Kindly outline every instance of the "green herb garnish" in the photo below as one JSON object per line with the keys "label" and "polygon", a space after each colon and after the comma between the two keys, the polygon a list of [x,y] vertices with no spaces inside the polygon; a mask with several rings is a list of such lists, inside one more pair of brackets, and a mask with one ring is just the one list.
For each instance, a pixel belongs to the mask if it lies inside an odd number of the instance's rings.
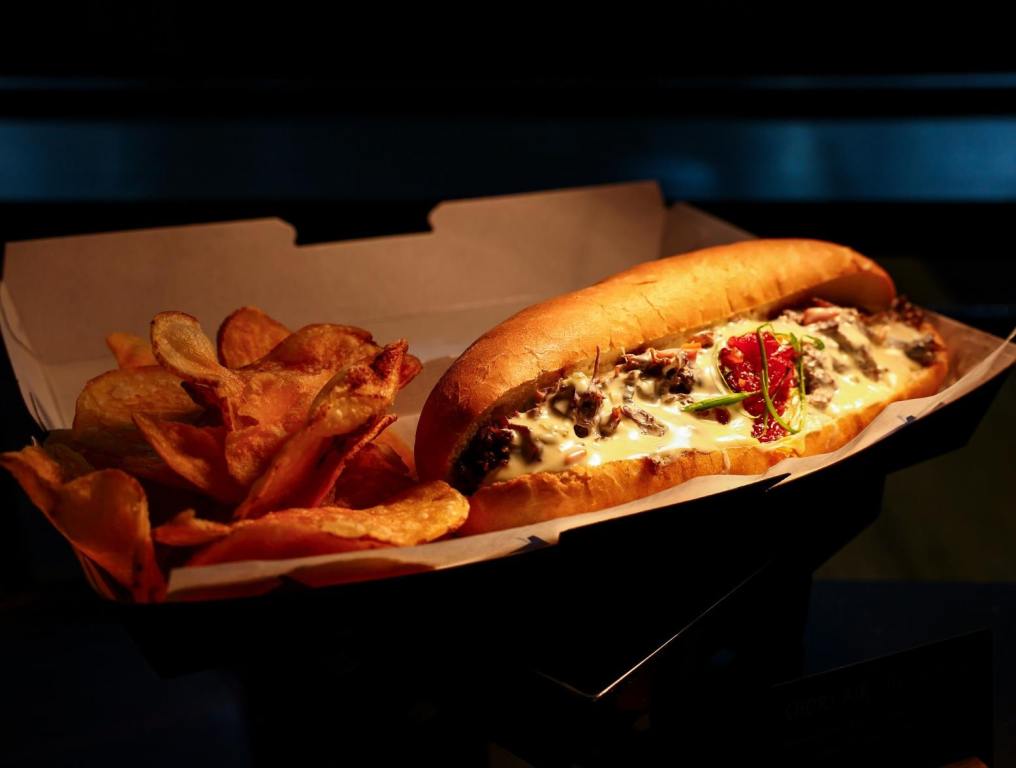
{"label": "green herb garnish", "polygon": [[[803,428],[805,423],[806,397],[803,362],[803,342],[792,333],[790,333],[791,343],[796,355],[796,366],[798,377],[798,388],[800,404],[799,421],[800,423],[799,430]],[[803,337],[817,343],[819,349],[824,348],[824,344],[820,340],[813,336],[806,336]]]}
{"label": "green herb garnish", "polygon": [[712,408],[736,404],[751,396],[758,394],[758,390],[751,392],[742,392],[729,395],[706,399],[688,405],[682,408],[682,412],[697,412],[707,410]]}

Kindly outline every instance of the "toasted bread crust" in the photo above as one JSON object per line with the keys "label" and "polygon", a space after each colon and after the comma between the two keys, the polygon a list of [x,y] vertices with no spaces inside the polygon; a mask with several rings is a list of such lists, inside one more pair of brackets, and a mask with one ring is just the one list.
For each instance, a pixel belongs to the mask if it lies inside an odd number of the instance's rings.
{"label": "toasted bread crust", "polygon": [[[415,452],[420,479],[450,479],[455,459],[482,424],[495,414],[515,411],[535,386],[547,384],[564,372],[590,366],[598,351],[608,357],[743,313],[767,310],[817,295],[835,302],[875,310],[887,307],[896,294],[892,281],[880,266],[848,248],[819,240],[749,240],[644,263],[589,287],[529,307],[483,335],[448,370],[431,393],[419,418]],[[646,486],[658,489],[655,480]]]}

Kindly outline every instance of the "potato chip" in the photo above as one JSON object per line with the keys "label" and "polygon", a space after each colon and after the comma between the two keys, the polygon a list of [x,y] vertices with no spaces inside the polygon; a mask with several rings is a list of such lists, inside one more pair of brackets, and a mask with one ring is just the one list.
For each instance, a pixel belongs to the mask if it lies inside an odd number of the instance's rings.
{"label": "potato chip", "polygon": [[57,530],[81,553],[102,567],[115,580],[130,591],[136,601],[145,602],[160,599],[164,593],[165,582],[156,564],[145,495],[140,483],[126,473],[115,469],[100,470],[65,482],[60,466],[40,448],[33,446],[16,453],[0,453],[0,464],[11,472],[32,500],[44,513]]}
{"label": "potato chip", "polygon": [[393,430],[387,430],[378,437],[376,442],[389,448],[395,453],[412,476],[416,476],[415,460],[412,448],[407,445]]}
{"label": "potato chip", "polygon": [[153,537],[156,542],[163,545],[175,547],[192,547],[203,546],[224,537],[230,533],[230,526],[210,520],[198,518],[193,508],[182,512],[167,522],[153,529]]}
{"label": "potato chip", "polygon": [[[293,333],[258,309],[246,307],[226,318],[213,346],[194,317],[180,312],[159,313],[152,322],[151,343],[126,333],[111,333],[106,340],[120,367],[90,380],[77,400],[72,429],[52,431],[44,447],[0,455],[0,464],[12,471],[30,497],[75,548],[87,571],[103,583],[119,583],[139,602],[162,598],[166,583],[156,564],[153,540],[168,548],[158,550],[166,568],[180,562],[194,546],[217,551],[218,561],[248,556],[287,557],[392,545],[397,540],[430,540],[463,523],[447,509],[433,517],[429,511],[433,499],[415,503],[423,515],[412,524],[400,505],[380,507],[380,503],[413,483],[410,450],[392,435],[376,441],[396,417],[386,414],[399,390],[423,367],[401,341],[381,349],[366,330],[335,324],[313,324]],[[372,509],[380,511],[380,518],[355,516]],[[303,509],[327,501],[328,509]],[[224,524],[231,513],[238,523]]]}
{"label": "potato chip", "polygon": [[61,430],[54,431],[47,439],[47,444],[63,444],[78,452],[93,466],[101,468],[120,468],[132,474],[170,485],[179,484],[179,479],[152,450],[134,424],[132,416],[137,413],[174,421],[194,421],[204,412],[185,392],[178,377],[158,367],[141,367],[110,371],[90,380],[77,399],[72,429],[68,434]]}
{"label": "potato chip", "polygon": [[374,343],[370,333],[357,327],[332,324],[315,324],[304,327],[290,335],[250,366],[260,370],[298,370],[306,372],[337,371],[364,358],[377,356],[381,348]]}
{"label": "potato chip", "polygon": [[[303,444],[300,450],[292,447],[287,455],[297,460],[288,463],[283,460],[273,463],[272,468],[277,473],[272,482],[266,482],[261,492],[262,504],[276,506],[293,506],[306,507],[321,506],[324,499],[332,493],[337,480],[357,458],[362,450],[368,448],[381,433],[397,419],[393,414],[372,419],[364,426],[347,435],[334,439],[318,454],[319,458],[315,465],[307,469],[309,464],[300,464],[301,450],[310,456],[315,449]],[[277,497],[269,496],[273,488],[282,489]],[[265,497],[272,498],[271,502],[264,501]],[[285,492],[288,483],[290,490]]]}
{"label": "potato chip", "polygon": [[346,366],[351,360],[377,349],[370,341],[367,332],[345,326],[329,325],[309,326],[288,337],[269,354],[253,365],[234,371],[221,366],[214,356],[211,343],[204,335],[196,319],[182,312],[158,314],[152,324],[152,343],[157,358],[174,373],[184,378],[195,399],[219,407],[223,423],[229,431],[225,447],[227,465],[233,478],[242,485],[249,486],[264,472],[287,438],[306,423],[313,401],[337,372],[335,366]]}
{"label": "potato chip", "polygon": [[400,388],[404,387],[418,375],[422,371],[423,367],[422,361],[413,355],[407,353],[403,361],[400,376]]}
{"label": "potato chip", "polygon": [[60,468],[63,482],[67,482],[95,471],[95,467],[85,459],[82,453],[65,443],[55,442],[51,444],[47,441],[44,449],[46,453]]}
{"label": "potato chip", "polygon": [[[395,420],[395,415],[373,417],[363,426],[346,435],[339,441],[320,427],[311,425],[293,435],[273,459],[268,469],[253,485],[244,501],[234,511],[234,519],[238,520],[260,516],[274,509],[295,504],[307,504],[309,499],[323,498],[352,458]],[[334,455],[332,460],[326,463],[321,460],[334,444]]]}
{"label": "potato chip", "polygon": [[[258,516],[275,508],[300,490],[313,478],[320,460],[328,450],[332,438],[352,433],[366,425],[373,434],[367,442],[387,426],[379,420],[393,401],[400,382],[400,372],[407,345],[402,341],[389,346],[372,362],[352,366],[333,378],[312,404],[307,424],[291,436],[273,458],[267,470],[253,485],[248,496],[235,512],[236,519]],[[346,447],[346,462],[364,443],[362,436]]]}
{"label": "potato chip", "polygon": [[181,312],[166,312],[156,315],[152,323],[152,346],[156,357],[165,368],[186,381],[192,396],[204,403],[214,405],[220,409],[223,424],[231,430],[263,423],[272,424],[290,413],[294,402],[305,397],[312,387],[303,384],[295,374],[281,378],[273,373],[259,375],[255,372],[242,375],[221,365],[218,361],[214,348],[194,317]]}
{"label": "potato chip", "polygon": [[320,429],[327,431],[332,435],[346,434],[388,408],[393,402],[398,390],[402,385],[401,372],[408,345],[403,339],[387,346],[371,361],[349,367],[333,377],[317,396],[311,406],[310,421],[316,421]]}
{"label": "potato chip", "polygon": [[[297,371],[305,373],[338,372],[348,366],[361,361],[375,358],[383,350],[373,340],[369,332],[357,327],[333,324],[315,324],[306,326],[290,335],[257,361],[247,366],[248,370],[265,371]],[[422,369],[422,363],[415,357],[407,353],[403,359],[399,386],[404,388]]]}
{"label": "potato chip", "polygon": [[0,454],[0,466],[4,466],[13,475],[34,505],[44,512],[49,518],[49,510],[55,508],[59,496],[58,491],[65,481],[63,470],[60,465],[41,448],[33,445],[25,448],[18,452],[9,452]]}
{"label": "potato chip", "polygon": [[289,509],[273,512],[258,519],[234,523],[228,535],[211,544],[191,558],[187,565],[196,566],[244,560],[268,560],[336,553],[389,546],[413,546],[435,540],[454,531],[465,522],[469,509],[468,501],[444,482],[436,481],[412,487],[384,505],[362,510],[331,507],[308,509]]}
{"label": "potato chip", "polygon": [[235,400],[234,412],[236,419],[226,441],[227,464],[233,476],[244,485],[249,485],[265,470],[269,461],[289,436],[306,423],[311,403],[331,377],[330,372],[307,374],[285,371],[273,372],[245,372],[245,386],[241,398]]}
{"label": "potato chip", "polygon": [[[257,421],[255,426],[235,427],[227,439],[227,462],[234,477],[242,484],[249,485],[266,470],[269,461],[289,435],[305,423],[310,404],[335,373],[357,362],[376,357],[381,351],[368,332],[355,327],[330,324],[318,324],[305,327],[289,336],[266,355],[241,372],[245,379],[244,402],[235,409],[240,421]],[[414,368],[410,363],[401,376],[401,386],[410,381]],[[273,405],[275,412],[271,414],[261,401]]]}
{"label": "potato chip", "polygon": [[76,436],[72,430],[54,430],[47,435],[44,445],[47,451],[58,450],[57,446],[64,446],[79,454],[94,468],[119,468],[137,477],[146,479],[169,487],[186,488],[191,487],[164,462],[145,440],[140,432],[135,428],[131,430],[106,431],[99,429],[82,430]]}
{"label": "potato chip", "polygon": [[327,491],[306,505],[310,507],[347,507],[353,509],[364,509],[374,507],[411,486],[415,482],[408,468],[396,452],[380,441],[389,432],[385,432],[356,455],[340,473],[336,473],[337,479]]}
{"label": "potato chip", "polygon": [[239,380],[235,373],[221,365],[217,358],[215,349],[198,322],[193,316],[180,312],[163,312],[156,315],[151,324],[151,342],[154,355],[163,368],[192,383],[218,388],[223,388],[234,382],[238,385]]}
{"label": "potato chip", "polygon": [[230,432],[225,436],[224,457],[231,476],[242,486],[248,487],[265,472],[272,458],[278,451],[290,434],[280,425],[271,425],[263,426],[257,425]]}
{"label": "potato chip", "polygon": [[113,332],[106,337],[106,344],[114,356],[120,369],[156,366],[158,364],[152,352],[150,344],[144,339],[132,334],[121,332]]}
{"label": "potato chip", "polygon": [[286,327],[256,307],[244,307],[235,311],[226,318],[220,326],[217,335],[217,348],[219,361],[226,367],[235,369],[249,365],[267,355],[273,348],[291,334]]}
{"label": "potato chip", "polygon": [[200,417],[202,410],[183,389],[177,376],[158,367],[142,367],[112,370],[88,381],[77,399],[72,428],[76,436],[88,430],[118,431],[123,430],[134,431],[132,414],[141,413],[161,419],[177,421],[189,421]]}
{"label": "potato chip", "polygon": [[151,446],[173,471],[202,491],[218,501],[229,504],[239,502],[245,496],[245,489],[234,480],[229,473],[225,460],[224,447],[226,432],[224,427],[201,427],[189,424],[156,420],[141,414],[135,414],[134,420],[139,430]]}
{"label": "potato chip", "polygon": [[346,538],[320,529],[316,524],[319,517],[308,513],[320,510],[300,510],[308,514],[301,516],[292,515],[279,517],[274,513],[256,520],[244,521],[247,525],[235,524],[229,535],[210,544],[187,561],[185,566],[201,566],[248,560],[274,560],[309,557],[384,547],[383,543],[368,539]]}

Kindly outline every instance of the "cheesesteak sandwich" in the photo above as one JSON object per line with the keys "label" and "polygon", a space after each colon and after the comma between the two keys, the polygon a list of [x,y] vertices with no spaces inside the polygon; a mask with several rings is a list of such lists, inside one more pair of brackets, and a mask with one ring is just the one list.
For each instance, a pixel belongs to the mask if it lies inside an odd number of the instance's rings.
{"label": "cheesesteak sandwich", "polygon": [[644,263],[587,288],[531,306],[484,334],[450,367],[428,398],[420,417],[415,448],[417,469],[422,480],[445,479],[470,496],[470,514],[463,533],[497,530],[611,506],[655,493],[696,476],[719,473],[756,474],[785,458],[832,451],[854,438],[889,402],[932,394],[940,388],[949,366],[943,340],[918,309],[897,297],[891,278],[876,263],[843,246],[809,240],[753,240]]}

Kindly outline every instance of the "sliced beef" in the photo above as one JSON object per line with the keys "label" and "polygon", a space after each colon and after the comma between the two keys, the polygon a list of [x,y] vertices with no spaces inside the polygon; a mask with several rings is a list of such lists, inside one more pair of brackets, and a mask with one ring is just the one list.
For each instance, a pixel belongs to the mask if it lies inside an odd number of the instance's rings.
{"label": "sliced beef", "polygon": [[805,390],[809,403],[823,411],[831,401],[837,388],[835,379],[825,366],[824,356],[810,346],[804,346],[803,366]]}
{"label": "sliced beef", "polygon": [[592,387],[583,393],[574,395],[572,415],[575,422],[574,430],[576,435],[581,438],[587,437],[596,425],[596,419],[599,408],[604,399],[604,395]]}
{"label": "sliced beef", "polygon": [[488,474],[508,463],[513,442],[513,432],[509,427],[508,419],[500,418],[489,424],[480,428],[458,459],[454,468],[454,485],[464,493],[472,493],[477,489]]}
{"label": "sliced beef", "polygon": [[918,339],[904,344],[904,351],[907,357],[925,367],[932,365],[935,361],[937,354],[941,347],[929,333]]}
{"label": "sliced beef", "polygon": [[623,415],[635,422],[644,433],[660,436],[667,433],[667,428],[661,424],[649,413],[643,409],[637,407],[625,405],[621,407]]}
{"label": "sliced beef", "polygon": [[831,328],[823,329],[823,333],[837,342],[841,350],[851,358],[863,375],[872,380],[877,381],[881,375],[881,370],[871,354],[869,346],[864,344],[854,344],[843,332],[838,324]]}

